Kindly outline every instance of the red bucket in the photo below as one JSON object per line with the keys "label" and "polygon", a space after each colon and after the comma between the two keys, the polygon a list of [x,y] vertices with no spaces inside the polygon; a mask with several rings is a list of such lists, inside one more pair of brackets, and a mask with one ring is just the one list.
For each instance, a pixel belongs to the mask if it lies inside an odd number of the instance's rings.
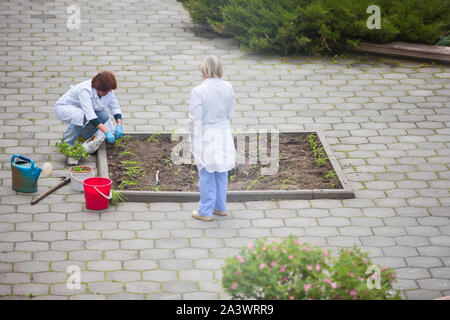
{"label": "red bucket", "polygon": [[83,180],[84,191],[86,204],[86,209],[97,210],[101,210],[107,208],[112,195],[111,190],[112,180],[107,178],[99,177],[91,177]]}

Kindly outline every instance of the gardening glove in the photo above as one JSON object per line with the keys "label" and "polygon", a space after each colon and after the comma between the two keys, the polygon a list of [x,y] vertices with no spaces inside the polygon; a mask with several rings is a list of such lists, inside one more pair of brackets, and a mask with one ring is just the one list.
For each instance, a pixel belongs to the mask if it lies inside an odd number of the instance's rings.
{"label": "gardening glove", "polygon": [[106,138],[107,139],[109,143],[114,144],[115,142],[115,138],[113,134],[112,135],[111,131],[107,131],[105,134]]}
{"label": "gardening glove", "polygon": [[123,136],[123,130],[122,125],[117,125],[114,131],[114,136],[117,138],[119,138]]}

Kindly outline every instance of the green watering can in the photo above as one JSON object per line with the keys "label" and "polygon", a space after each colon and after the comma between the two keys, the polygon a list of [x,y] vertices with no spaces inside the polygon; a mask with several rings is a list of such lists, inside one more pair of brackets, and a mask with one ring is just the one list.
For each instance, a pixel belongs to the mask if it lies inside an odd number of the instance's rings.
{"label": "green watering can", "polygon": [[37,192],[37,182],[41,172],[41,168],[39,168],[35,165],[34,161],[30,159],[23,156],[17,155],[13,155],[11,159],[12,181],[12,189],[19,192],[30,193]]}

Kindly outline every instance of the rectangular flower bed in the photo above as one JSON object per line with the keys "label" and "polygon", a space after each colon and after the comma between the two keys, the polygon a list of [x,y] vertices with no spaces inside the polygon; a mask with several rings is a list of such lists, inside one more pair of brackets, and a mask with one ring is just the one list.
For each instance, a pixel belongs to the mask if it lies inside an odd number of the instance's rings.
{"label": "rectangular flower bed", "polygon": [[[229,172],[228,201],[242,201],[288,199],[321,199],[326,198],[335,199],[354,198],[354,193],[347,181],[323,134],[307,132],[255,132],[234,132],[238,155],[236,167]],[[97,153],[97,165],[99,176],[108,177],[113,180],[113,189],[121,192],[129,201],[142,202],[193,202],[199,200],[198,183],[198,172],[189,151],[188,133],[152,133],[127,133],[113,145],[103,144]]]}

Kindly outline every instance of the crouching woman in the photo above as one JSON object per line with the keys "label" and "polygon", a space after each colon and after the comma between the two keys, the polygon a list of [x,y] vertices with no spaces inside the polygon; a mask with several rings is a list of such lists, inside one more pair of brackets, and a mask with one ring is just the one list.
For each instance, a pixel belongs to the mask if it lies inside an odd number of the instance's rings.
{"label": "crouching woman", "polygon": [[[74,86],[58,99],[55,105],[55,112],[59,119],[69,125],[64,134],[63,141],[71,145],[75,143],[80,135],[86,140],[90,138],[99,130],[104,133],[108,142],[114,143],[116,138],[123,136],[121,109],[113,92],[117,87],[117,82],[114,74],[108,71],[104,71],[98,73],[94,78],[80,83]],[[113,134],[104,124],[109,120],[109,115],[106,109],[107,107],[116,120],[117,125]]]}
{"label": "crouching woman", "polygon": [[199,182],[200,198],[198,210],[191,212],[194,218],[205,221],[211,221],[214,214],[223,216],[227,214],[226,202],[228,183],[228,171],[234,168],[236,161],[236,151],[232,135],[230,123],[234,112],[234,94],[232,86],[229,82],[222,80],[223,70],[220,60],[215,56],[208,56],[202,63],[200,68],[204,81],[191,91],[189,117],[190,149],[199,173]]}

